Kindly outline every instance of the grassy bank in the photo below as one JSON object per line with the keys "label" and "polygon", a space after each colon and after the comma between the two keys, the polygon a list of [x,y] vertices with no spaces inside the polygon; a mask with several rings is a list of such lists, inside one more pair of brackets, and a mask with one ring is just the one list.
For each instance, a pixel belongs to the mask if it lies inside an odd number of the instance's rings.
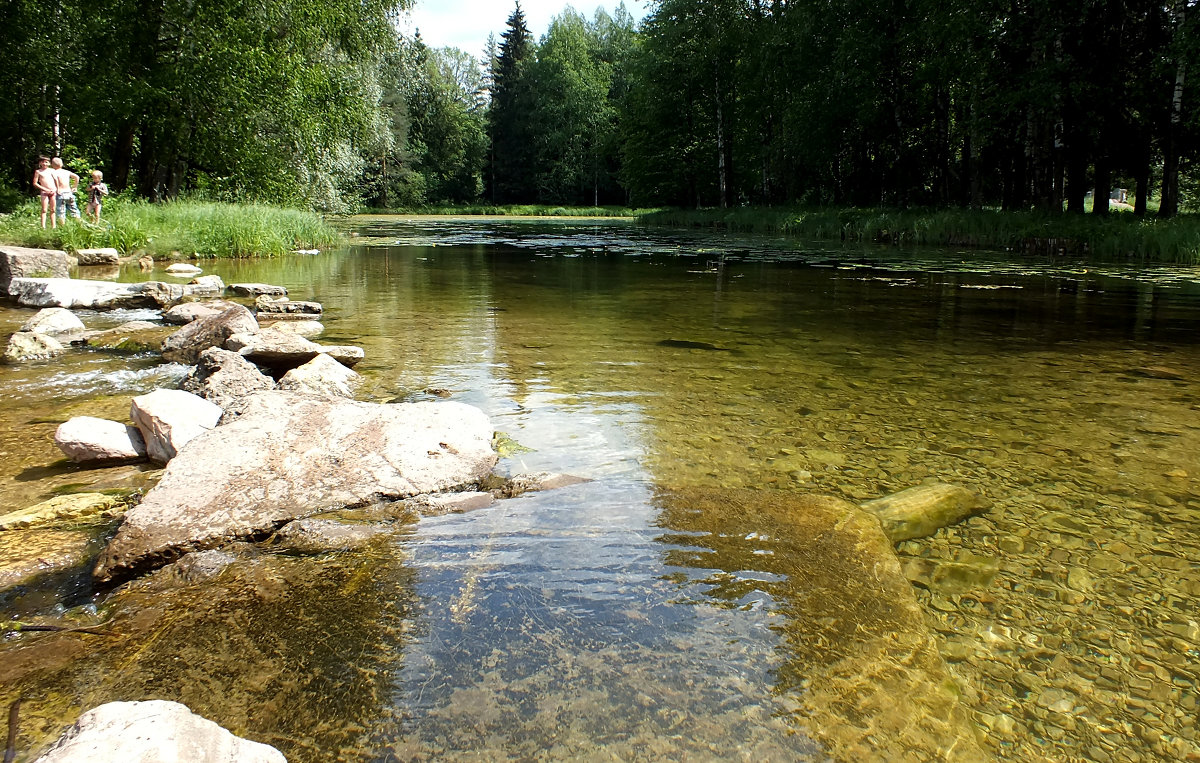
{"label": "grassy bank", "polygon": [[76,250],[84,248],[114,247],[124,255],[147,253],[158,259],[274,257],[299,249],[311,249],[329,246],[339,241],[339,234],[316,213],[262,205],[179,201],[160,204],[114,199],[105,204],[100,225],[69,219],[56,229],[40,227],[38,206],[33,201],[0,219],[0,242],[24,246]]}
{"label": "grassy bank", "polygon": [[992,210],[924,210],[738,208],[725,210],[663,210],[639,216],[639,221],[654,225],[713,228],[760,233],[782,233],[820,240],[872,241],[905,244],[976,247],[1051,255],[1068,254],[1104,260],[1129,260],[1181,264],[1200,264],[1200,215],[1184,215],[1170,220],[1142,219],[1128,213],[1114,213],[1103,219],[1089,215],[1053,216],[1029,212],[1003,212]]}
{"label": "grassy bank", "polygon": [[507,216],[590,217],[634,217],[654,210],[650,210],[611,206],[597,207],[571,207],[540,205],[498,205],[479,204],[475,205],[450,205],[413,208],[383,209],[368,210],[368,214],[391,214],[463,216]]}

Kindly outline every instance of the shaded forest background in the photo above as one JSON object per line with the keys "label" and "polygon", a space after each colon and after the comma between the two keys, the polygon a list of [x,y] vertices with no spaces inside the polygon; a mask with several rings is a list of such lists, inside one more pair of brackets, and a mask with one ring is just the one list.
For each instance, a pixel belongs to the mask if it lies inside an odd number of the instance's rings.
{"label": "shaded forest background", "polygon": [[480,54],[429,47],[397,23],[412,0],[9,0],[0,9],[6,64],[0,70],[0,189],[11,198],[30,195],[29,179],[38,153],[61,154],[78,173],[99,167],[115,190],[153,200],[187,197],[233,201],[266,201],[332,212],[459,203],[717,207],[786,204],[908,207],[992,207],[1106,214],[1110,188],[1128,188],[1136,212],[1171,216],[1200,202],[1200,0],[808,0],[654,0],[640,26],[623,7],[588,17],[567,8],[536,41],[519,6]]}

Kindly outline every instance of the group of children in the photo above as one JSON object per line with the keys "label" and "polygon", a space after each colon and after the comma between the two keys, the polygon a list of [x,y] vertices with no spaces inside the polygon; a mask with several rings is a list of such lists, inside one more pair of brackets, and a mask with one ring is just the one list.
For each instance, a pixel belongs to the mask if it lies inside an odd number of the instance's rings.
{"label": "group of children", "polygon": [[[46,228],[47,214],[51,214],[51,226],[57,227],[59,220],[65,222],[68,213],[77,218],[81,217],[76,200],[76,195],[80,179],[78,175],[64,167],[61,158],[56,157],[52,159],[41,155],[38,166],[33,175],[32,184],[40,195],[41,205],[41,227]],[[91,172],[91,181],[86,189],[88,199],[86,209],[87,214],[92,221],[98,224],[100,221],[102,198],[110,194],[99,169]]]}

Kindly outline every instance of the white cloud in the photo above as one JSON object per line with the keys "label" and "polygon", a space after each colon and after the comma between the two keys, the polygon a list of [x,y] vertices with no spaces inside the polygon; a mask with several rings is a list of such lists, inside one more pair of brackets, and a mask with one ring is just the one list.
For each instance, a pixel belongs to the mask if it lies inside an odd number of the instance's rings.
{"label": "white cloud", "polygon": [[[498,43],[515,5],[511,0],[417,0],[411,14],[411,29],[419,30],[425,43],[432,47],[457,47],[478,58],[482,55],[489,34],[494,34]],[[567,6],[571,6],[590,19],[601,6],[611,15],[619,4],[619,0],[522,0],[521,4],[527,24],[534,39],[539,39],[546,31],[552,18],[560,14]],[[626,8],[635,20],[640,20],[646,13],[644,0],[625,0]]]}

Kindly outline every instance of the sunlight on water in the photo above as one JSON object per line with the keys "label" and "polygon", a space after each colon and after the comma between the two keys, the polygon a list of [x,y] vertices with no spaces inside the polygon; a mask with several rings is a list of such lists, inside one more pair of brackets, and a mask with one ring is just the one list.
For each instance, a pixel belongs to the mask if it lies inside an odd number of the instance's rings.
{"label": "sunlight on water", "polygon": [[[1200,631],[1191,603],[1200,592],[1200,402],[1191,390],[1200,371],[1200,273],[1192,269],[1136,269],[953,251],[806,247],[790,240],[651,231],[623,222],[418,222],[371,218],[353,224],[376,245],[301,260],[203,263],[227,281],[275,282],[326,306],[324,343],[363,346],[364,398],[380,402],[450,398],[479,406],[523,449],[500,463],[501,472],[571,472],[591,482],[397,527],[367,552],[307,557],[243,547],[223,574],[204,583],[165,569],[103,603],[129,637],[104,641],[31,634],[8,638],[0,663],[0,701],[26,694],[22,738],[41,745],[83,708],[111,698],[175,698],[241,734],[276,745],[292,760],[717,759],[765,760],[929,756],[956,732],[940,724],[960,708],[985,752],[1003,759],[1179,760],[1198,753],[1195,723]],[[837,599],[803,563],[814,553],[786,501],[748,496],[835,495],[856,503],[929,481],[961,483],[991,500],[991,512],[897,547],[921,623],[939,637],[930,643],[842,633]],[[19,509],[58,490],[135,483],[139,475],[64,464],[48,437],[69,415],[127,416],[129,397],[178,380],[183,367],[75,350],[53,362],[1,368],[5,506]],[[870,606],[882,623],[909,622],[901,594]],[[12,332],[33,311],[2,308],[0,327]],[[896,667],[905,661],[922,675],[905,684]]]}

